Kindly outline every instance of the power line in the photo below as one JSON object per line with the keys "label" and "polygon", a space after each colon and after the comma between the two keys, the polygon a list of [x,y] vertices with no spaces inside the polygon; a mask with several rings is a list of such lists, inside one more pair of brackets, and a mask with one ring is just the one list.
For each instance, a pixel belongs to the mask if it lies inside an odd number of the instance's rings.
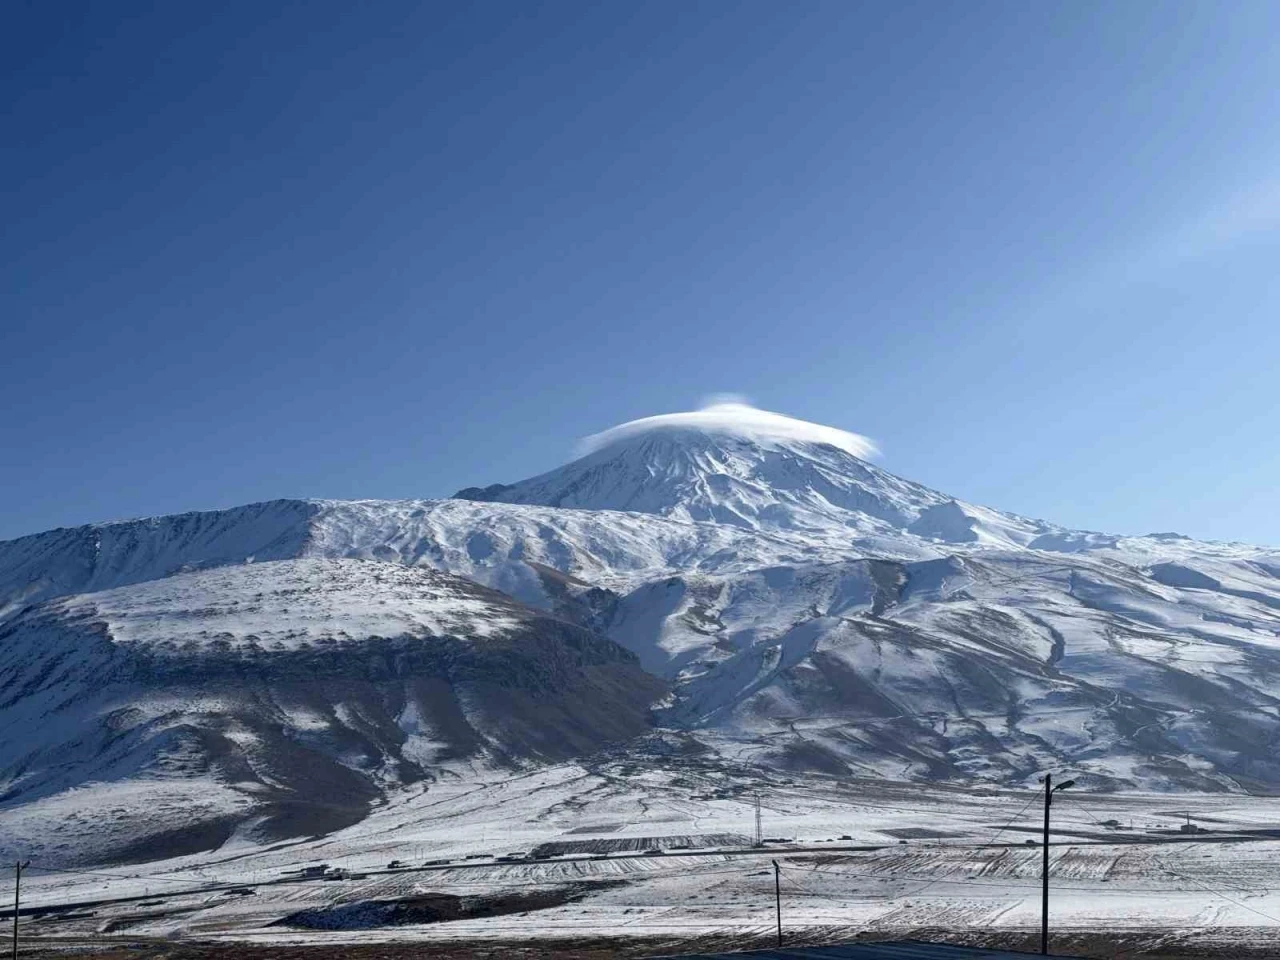
{"label": "power line", "polygon": [[1257,909],[1227,895],[1194,877],[1186,876],[1170,869],[1157,857],[1153,857],[1153,859],[1162,870],[1180,879],[1197,884],[1216,896],[1253,913],[1276,924],[1280,924],[1280,918]]}
{"label": "power line", "polygon": [[[1038,799],[1038,795],[1033,793],[1023,806],[991,836],[989,840],[976,849],[981,850],[993,845],[998,838],[1010,826]],[[884,902],[888,904],[910,897],[918,896],[935,885],[949,878],[942,876],[923,882],[923,886],[889,898]],[[861,933],[871,928],[880,918],[873,917],[859,928],[857,933]]]}
{"label": "power line", "polygon": [[[1000,887],[1032,886],[1039,883],[1038,877],[1012,877],[1008,879],[973,877],[944,877],[940,878],[929,878],[931,882],[944,882],[948,884]],[[927,879],[904,873],[885,872],[873,875],[876,879],[897,880],[905,882],[920,882]],[[1071,890],[1102,892],[1115,892],[1116,887],[1086,884],[1068,881]],[[817,869],[818,873],[829,872],[839,876],[852,876],[852,874],[833,870]],[[858,899],[887,899],[885,898],[867,897]],[[1151,891],[1153,895],[1160,894],[1165,891]],[[840,901],[853,903],[858,901],[852,900]],[[869,880],[874,877],[863,875]],[[891,899],[896,899],[899,895],[894,895]]]}
{"label": "power line", "polygon": [[206,878],[200,878],[184,879],[153,875],[116,874],[85,870],[76,870],[31,864],[26,869],[42,871],[41,872],[119,880],[125,879],[190,884],[230,883],[232,881],[211,881]]}
{"label": "power line", "polygon": [[[843,905],[856,905],[864,903],[891,900],[901,898],[901,894],[889,895],[870,895],[854,899],[834,897],[826,894],[819,893],[810,889],[784,873],[783,877],[795,887],[810,896]],[[910,880],[906,882],[919,882]]]}
{"label": "power line", "polygon": [[1106,825],[1099,821],[1082,805],[1076,802],[1075,798],[1068,793],[1064,792],[1057,797],[1058,800],[1065,800],[1082,813],[1097,826],[1106,829]]}

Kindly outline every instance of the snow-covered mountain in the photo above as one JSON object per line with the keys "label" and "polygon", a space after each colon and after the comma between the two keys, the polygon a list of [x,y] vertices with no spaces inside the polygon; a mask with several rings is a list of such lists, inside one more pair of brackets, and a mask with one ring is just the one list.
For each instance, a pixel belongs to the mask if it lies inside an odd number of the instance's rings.
{"label": "snow-covered mountain", "polygon": [[196,820],[214,834],[258,821],[268,835],[327,821],[298,798],[329,803],[336,818],[355,816],[381,791],[470,763],[528,763],[620,743],[653,723],[680,728],[714,753],[785,769],[1018,782],[1051,765],[1110,787],[1233,789],[1280,785],[1280,553],[1246,545],[1201,543],[1171,534],[1132,538],[1076,531],[957,500],[874,466],[865,438],[733,404],[638,421],[592,437],[579,460],[530,480],[461,491],[455,499],[410,501],[277,501],[229,510],[92,525],[0,542],[0,726],[42,729],[29,744],[0,752],[1,817],[77,790],[199,796],[209,812]]}
{"label": "snow-covered mountain", "polygon": [[[3,802],[29,804],[75,789],[89,797],[97,786],[131,782],[139,793],[151,786],[165,802],[146,805],[148,850],[199,849],[249,823],[260,838],[325,831],[358,820],[384,789],[430,780],[450,760],[502,763],[566,759],[649,730],[649,704],[665,692],[662,684],[638,668],[635,658],[607,639],[524,606],[502,594],[430,568],[367,561],[308,558],[229,565],[46,601],[0,624],[0,762]],[[113,853],[128,857],[133,836],[124,828]]]}
{"label": "snow-covered mountain", "polygon": [[1065,533],[1059,527],[964,503],[889,473],[862,458],[874,448],[863,437],[734,404],[719,404],[699,412],[647,418],[592,437],[590,453],[567,465],[517,484],[464,489],[454,496],[473,500],[591,510],[636,511],[687,521],[703,521],[752,529],[817,534],[825,541],[835,535],[874,543],[875,537],[890,537],[889,552],[902,537],[987,546],[1025,546],[1041,536]]}

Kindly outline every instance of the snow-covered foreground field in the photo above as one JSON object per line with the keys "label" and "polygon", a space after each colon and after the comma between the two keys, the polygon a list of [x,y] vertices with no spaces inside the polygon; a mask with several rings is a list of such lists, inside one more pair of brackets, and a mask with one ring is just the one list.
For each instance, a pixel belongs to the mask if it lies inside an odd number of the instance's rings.
{"label": "snow-covered foreground field", "polygon": [[[425,790],[397,795],[360,824],[330,835],[264,847],[236,839],[211,854],[143,864],[51,869],[37,861],[23,878],[23,907],[41,909],[23,918],[24,936],[49,942],[163,937],[289,943],[656,937],[675,944],[715,934],[768,934],[774,925],[774,858],[780,865],[784,928],[797,936],[1032,928],[1038,923],[1041,848],[1026,844],[1038,836],[1042,805],[1038,794],[863,781],[765,776],[717,763],[675,758],[640,770],[623,760],[590,766],[566,764],[515,775],[460,769]],[[1052,912],[1056,929],[1140,933],[1150,938],[1258,937],[1260,928],[1280,925],[1280,800],[1232,795],[1067,795],[1054,804]],[[355,875],[341,879],[303,879],[285,873],[323,864]],[[780,841],[752,847],[758,790],[764,837]],[[1184,833],[1187,816],[1204,832]]]}

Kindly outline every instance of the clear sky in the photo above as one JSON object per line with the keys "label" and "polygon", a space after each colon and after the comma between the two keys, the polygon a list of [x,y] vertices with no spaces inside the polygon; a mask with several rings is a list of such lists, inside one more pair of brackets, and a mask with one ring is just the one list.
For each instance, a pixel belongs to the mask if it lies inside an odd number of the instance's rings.
{"label": "clear sky", "polygon": [[0,142],[0,538],[93,520],[219,507],[282,496],[428,497],[541,472],[567,459],[577,438],[637,417],[695,407],[707,393],[739,392],[763,407],[872,436],[883,467],[963,498],[1083,528],[1280,542],[1280,3],[931,2],[369,3],[18,3],[8,7],[0,45],[4,135]]}

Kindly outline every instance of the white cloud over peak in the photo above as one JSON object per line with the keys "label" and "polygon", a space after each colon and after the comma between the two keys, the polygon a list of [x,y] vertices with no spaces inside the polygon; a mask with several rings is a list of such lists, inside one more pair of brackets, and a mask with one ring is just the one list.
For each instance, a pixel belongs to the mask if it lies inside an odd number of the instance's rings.
{"label": "white cloud over peak", "polygon": [[867,437],[847,431],[801,420],[756,408],[736,398],[720,398],[696,411],[666,414],[637,419],[584,438],[578,445],[579,456],[594,452],[621,440],[646,433],[670,429],[684,429],[746,437],[751,439],[793,441],[829,444],[860,458],[873,457],[879,452],[874,442]]}

